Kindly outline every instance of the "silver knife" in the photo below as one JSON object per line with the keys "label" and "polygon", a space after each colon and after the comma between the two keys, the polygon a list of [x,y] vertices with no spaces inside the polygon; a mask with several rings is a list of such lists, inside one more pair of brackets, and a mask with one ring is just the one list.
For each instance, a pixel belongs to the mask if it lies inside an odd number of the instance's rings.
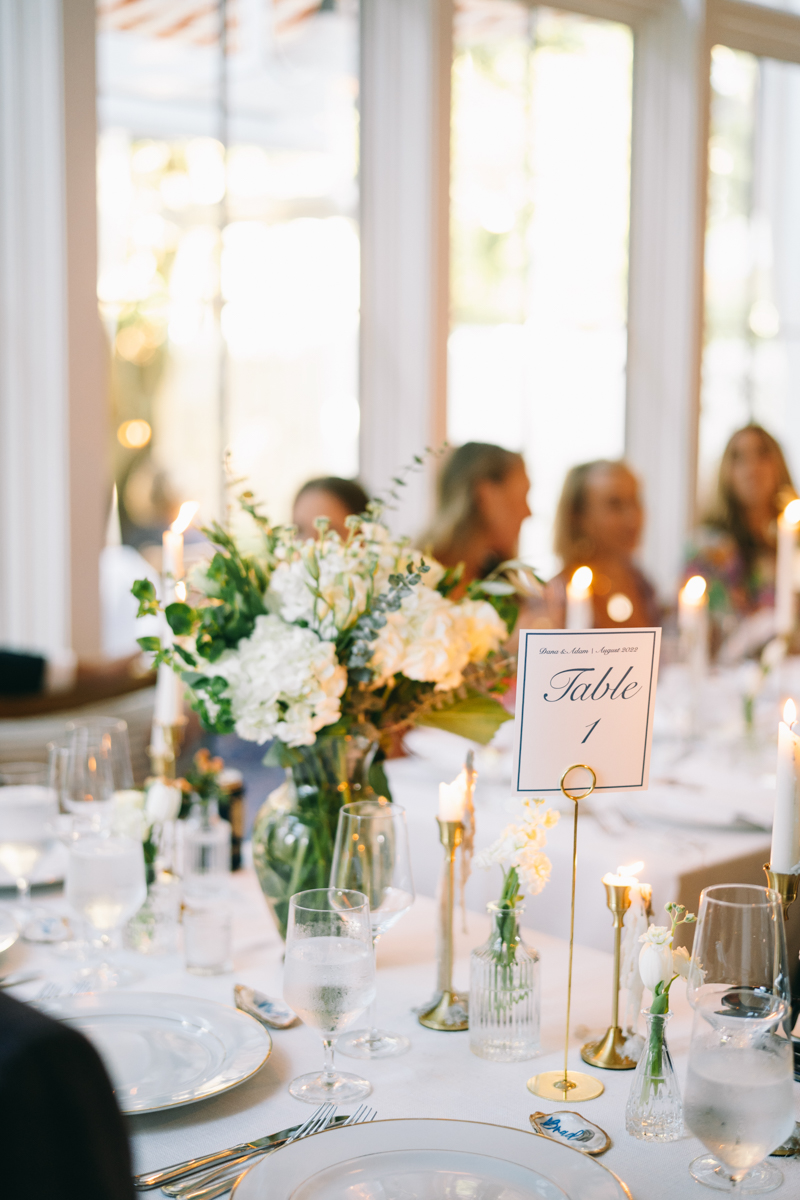
{"label": "silver knife", "polygon": [[[235,1159],[244,1158],[280,1147],[300,1126],[296,1125],[270,1135],[201,1157],[188,1160],[152,1173],[145,1173],[134,1177],[133,1183],[136,1190],[148,1190],[157,1188],[199,1171],[229,1163]],[[347,1117],[337,1117],[332,1124],[341,1124]]]}

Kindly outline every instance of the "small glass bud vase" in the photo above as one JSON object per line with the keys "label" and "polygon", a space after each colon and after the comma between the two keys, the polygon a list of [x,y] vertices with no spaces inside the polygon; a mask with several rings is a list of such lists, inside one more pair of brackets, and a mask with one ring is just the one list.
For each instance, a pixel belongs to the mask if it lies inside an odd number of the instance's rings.
{"label": "small glass bud vase", "polygon": [[183,832],[183,869],[185,889],[189,891],[198,886],[202,889],[207,885],[222,883],[230,872],[231,824],[219,816],[217,800],[202,801],[195,796]]}
{"label": "small glass bud vase", "polygon": [[521,1061],[534,1057],[540,1050],[540,985],[538,953],[524,944],[519,927],[523,906],[509,907],[490,902],[487,908],[494,924],[488,940],[471,953],[469,1010],[470,1049],[477,1056],[497,1062]]}
{"label": "small glass bud vase", "polygon": [[683,1110],[679,1087],[664,1033],[671,1013],[658,1014],[644,1011],[647,1022],[647,1032],[643,1049],[634,1073],[626,1109],[626,1131],[639,1140],[661,1142],[679,1141],[683,1134]]}

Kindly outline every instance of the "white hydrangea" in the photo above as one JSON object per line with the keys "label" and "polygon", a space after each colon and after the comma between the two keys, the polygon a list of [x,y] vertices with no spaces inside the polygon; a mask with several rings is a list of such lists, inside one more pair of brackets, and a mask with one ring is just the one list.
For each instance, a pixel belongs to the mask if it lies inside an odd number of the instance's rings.
{"label": "white hydrangea", "polygon": [[313,744],[317,730],[336,722],[340,715],[340,700],[347,683],[346,670],[338,664],[333,642],[322,640],[312,630],[287,623],[275,614],[257,617],[252,636],[239,642],[236,650],[226,651],[213,666],[213,673],[226,679],[237,733],[246,740],[262,744],[273,737],[293,746]]}
{"label": "white hydrangea", "polygon": [[492,651],[497,650],[507,635],[505,624],[491,605],[482,601],[466,601],[456,605],[427,584],[427,578],[404,597],[399,610],[388,614],[387,623],[376,638],[371,665],[377,676],[375,686],[381,686],[395,675],[402,674],[410,679],[434,683],[437,690],[451,690],[463,683],[463,671],[469,662],[482,661]]}

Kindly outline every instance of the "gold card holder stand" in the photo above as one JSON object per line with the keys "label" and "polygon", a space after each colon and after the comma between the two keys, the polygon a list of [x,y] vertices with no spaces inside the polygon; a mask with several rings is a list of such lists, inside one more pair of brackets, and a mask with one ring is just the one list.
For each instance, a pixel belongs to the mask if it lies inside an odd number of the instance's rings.
{"label": "gold card holder stand", "polygon": [[[543,1072],[530,1078],[527,1084],[528,1090],[537,1096],[552,1101],[561,1102],[568,1099],[572,1102],[584,1101],[596,1098],[604,1092],[604,1085],[595,1077],[582,1072],[568,1070],[568,1061],[573,957],[578,823],[579,801],[591,795],[596,785],[596,775],[593,769],[585,764],[574,764],[565,770],[560,779],[560,788],[564,796],[574,804],[571,900],[568,980],[564,1057],[564,1070]],[[568,774],[577,769],[588,771],[593,782],[586,790],[576,795],[571,795],[566,786]]]}

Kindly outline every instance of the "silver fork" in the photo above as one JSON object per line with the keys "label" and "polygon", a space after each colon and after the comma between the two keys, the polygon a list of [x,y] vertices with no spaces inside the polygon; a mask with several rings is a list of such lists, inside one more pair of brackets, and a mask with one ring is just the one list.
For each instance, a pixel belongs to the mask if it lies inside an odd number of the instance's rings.
{"label": "silver fork", "polygon": [[[183,1200],[213,1200],[231,1189],[241,1177],[267,1155],[260,1154],[225,1166],[194,1180],[192,1184],[181,1188],[166,1188],[162,1190]],[[332,1112],[314,1122],[315,1115],[284,1144],[326,1129],[332,1122],[335,1112],[335,1105]],[[375,1119],[378,1112],[366,1105],[362,1105],[337,1128],[358,1123],[366,1123]],[[276,1151],[271,1149],[270,1154]]]}

